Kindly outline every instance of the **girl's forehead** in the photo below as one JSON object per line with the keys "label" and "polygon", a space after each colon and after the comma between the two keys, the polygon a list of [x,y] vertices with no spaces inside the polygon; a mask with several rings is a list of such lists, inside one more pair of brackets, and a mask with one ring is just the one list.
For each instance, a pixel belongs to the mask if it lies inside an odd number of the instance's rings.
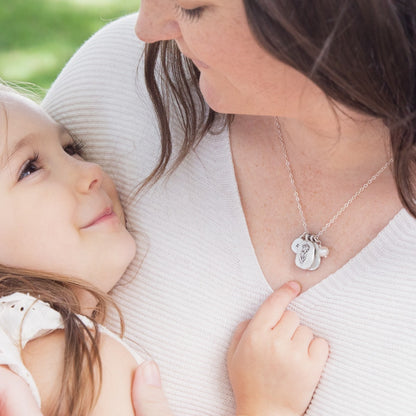
{"label": "girl's forehead", "polygon": [[33,134],[38,135],[48,131],[55,130],[56,124],[38,104],[27,98],[16,93],[12,93],[0,91],[0,151],[4,155],[4,144],[11,146],[22,138]]}
{"label": "girl's forehead", "polygon": [[15,108],[35,108],[39,107],[35,102],[24,96],[12,90],[0,90],[0,103],[8,107]]}
{"label": "girl's forehead", "polygon": [[1,93],[0,96],[0,150],[2,154],[3,152],[3,148],[7,138],[8,124],[8,117],[7,104],[2,100]]}
{"label": "girl's forehead", "polygon": [[0,166],[3,166],[8,156],[8,118],[7,107],[5,103],[1,101],[1,96],[0,99]]}
{"label": "girl's forehead", "polygon": [[7,123],[14,128],[23,129],[24,127],[29,128],[36,128],[42,124],[54,124],[54,122],[41,107],[41,106],[30,99],[17,93],[0,91],[0,106],[1,110],[0,119],[0,123]]}

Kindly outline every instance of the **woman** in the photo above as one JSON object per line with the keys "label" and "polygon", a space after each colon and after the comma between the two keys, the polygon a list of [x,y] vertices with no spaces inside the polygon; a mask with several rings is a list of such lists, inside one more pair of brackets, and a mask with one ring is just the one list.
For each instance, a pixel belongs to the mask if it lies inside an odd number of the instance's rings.
{"label": "woman", "polygon": [[[156,139],[160,125],[163,137],[172,136],[163,151],[168,154],[171,145],[172,159],[161,158],[161,166],[177,168],[140,194],[127,211],[131,229],[148,239],[122,285],[115,292],[116,299],[123,305],[130,344],[145,347],[161,366],[166,390],[176,415],[224,415],[233,412],[232,394],[226,377],[225,354],[234,324],[250,316],[271,291],[292,278],[301,282],[304,292],[290,305],[316,334],[328,340],[332,351],[307,415],[370,415],[413,414],[416,366],[415,316],[416,266],[414,251],[416,228],[412,169],[415,161],[414,117],[415,105],[415,2],[379,0],[302,1],[220,0],[143,0],[135,32],[146,42],[170,41],[167,46],[156,44],[147,50],[146,62],[140,59],[143,47],[133,38],[133,16],[115,22],[86,43],[63,71],[43,103],[47,110],[81,138],[88,137],[90,145],[107,171],[115,176],[124,201],[132,195],[132,188],[150,175],[160,148]],[[231,120],[208,111],[198,92],[197,83],[204,100],[216,112],[236,115]],[[156,56],[166,50],[166,59],[155,63]],[[151,96],[147,92],[142,77],[144,69]],[[159,95],[154,89],[162,78]],[[171,104],[165,118],[162,110]],[[176,167],[177,155],[184,160]],[[159,107],[157,118],[152,103]],[[139,265],[139,276],[132,280]]]}

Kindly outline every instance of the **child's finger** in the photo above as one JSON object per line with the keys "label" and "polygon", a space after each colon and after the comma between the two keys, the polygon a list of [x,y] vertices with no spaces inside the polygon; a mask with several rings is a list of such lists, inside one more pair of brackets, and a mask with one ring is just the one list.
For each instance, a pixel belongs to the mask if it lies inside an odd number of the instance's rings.
{"label": "child's finger", "polygon": [[327,341],[325,339],[321,338],[314,338],[311,342],[309,346],[309,355],[311,359],[323,364],[325,363],[328,357],[329,353],[329,345]]}
{"label": "child's finger", "polygon": [[276,335],[277,338],[281,337],[290,340],[294,334],[298,327],[300,322],[300,318],[296,312],[289,310],[285,310],[281,318],[272,329]]}
{"label": "child's finger", "polygon": [[281,318],[288,305],[300,292],[300,284],[294,281],[286,283],[269,296],[266,300],[260,307],[254,316],[250,323],[250,327],[254,327],[261,330],[269,330],[275,327]]}
{"label": "child's finger", "polygon": [[310,344],[314,338],[314,335],[312,331],[309,327],[302,325],[298,326],[298,327],[293,335],[292,340],[293,344],[297,346],[304,346],[305,348],[305,352],[307,352],[309,347],[310,347]]}

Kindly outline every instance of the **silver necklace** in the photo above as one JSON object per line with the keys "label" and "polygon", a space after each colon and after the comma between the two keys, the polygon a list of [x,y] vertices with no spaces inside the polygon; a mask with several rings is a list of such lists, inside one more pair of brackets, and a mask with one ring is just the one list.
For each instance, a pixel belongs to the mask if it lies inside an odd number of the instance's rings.
{"label": "silver necklace", "polygon": [[322,246],[320,239],[321,235],[326,232],[345,211],[357,197],[373,183],[384,171],[393,162],[393,158],[387,161],[366,183],[361,186],[358,190],[316,234],[309,232],[299,195],[295,182],[288,156],[286,147],[281,128],[278,118],[276,116],[275,123],[278,137],[281,144],[286,166],[293,189],[298,211],[300,216],[304,231],[301,235],[294,240],[291,247],[296,256],[295,261],[296,266],[304,270],[316,270],[320,265],[322,257],[328,257],[329,251],[327,247]]}

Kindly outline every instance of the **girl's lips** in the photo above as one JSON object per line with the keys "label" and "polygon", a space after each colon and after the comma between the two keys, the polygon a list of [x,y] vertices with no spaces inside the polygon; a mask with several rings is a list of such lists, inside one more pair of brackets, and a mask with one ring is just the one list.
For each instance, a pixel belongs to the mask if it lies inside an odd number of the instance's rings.
{"label": "girl's lips", "polygon": [[103,212],[87,225],[84,228],[83,226],[84,229],[107,221],[113,219],[118,218],[113,211],[112,208],[106,208]]}

